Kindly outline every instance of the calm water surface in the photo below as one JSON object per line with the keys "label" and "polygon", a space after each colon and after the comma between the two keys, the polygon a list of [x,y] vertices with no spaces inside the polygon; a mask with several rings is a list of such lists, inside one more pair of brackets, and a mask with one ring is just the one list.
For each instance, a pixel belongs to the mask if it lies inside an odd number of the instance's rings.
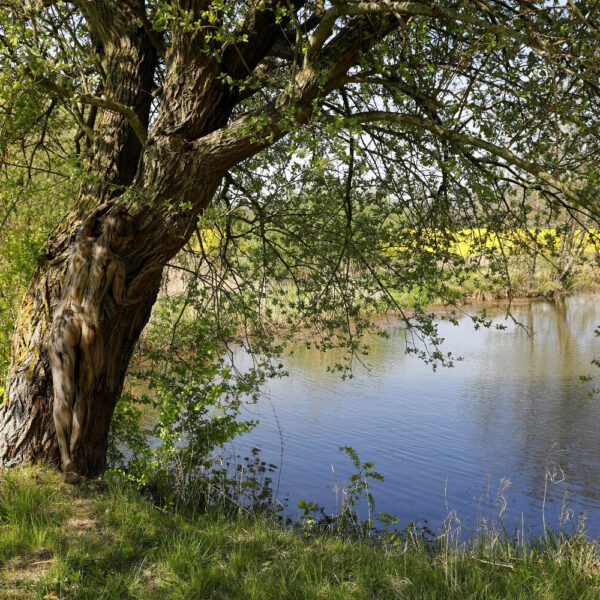
{"label": "calm water surface", "polygon": [[600,535],[600,396],[591,394],[593,383],[582,382],[580,376],[598,371],[589,361],[600,354],[600,339],[593,334],[600,322],[600,296],[577,296],[560,303],[534,302],[511,307],[513,314],[529,331],[505,319],[505,307],[487,307],[488,315],[508,328],[475,331],[469,318],[462,318],[458,326],[442,323],[439,328],[446,340],[446,349],[465,358],[453,368],[436,371],[406,353],[403,329],[391,326],[389,340],[372,340],[368,369],[357,366],[353,379],[344,381],[325,369],[336,361],[334,356],[299,348],[285,360],[290,377],[270,382],[261,401],[248,407],[244,416],[260,420],[258,428],[235,442],[236,450],[245,454],[252,446],[261,447],[263,460],[280,465],[279,498],[288,498],[288,513],[298,514],[297,504],[300,499],[321,503],[330,511],[340,505],[337,490],[353,471],[349,459],[337,450],[342,444],[354,447],[363,461],[372,460],[386,480],[372,487],[378,510],[396,514],[404,524],[414,520],[437,531],[452,510],[460,517],[464,534],[485,520],[497,522],[500,512],[503,525],[510,531],[524,523],[527,533],[541,533],[544,524],[557,529],[566,514],[575,522],[585,513],[588,532],[595,537]]}

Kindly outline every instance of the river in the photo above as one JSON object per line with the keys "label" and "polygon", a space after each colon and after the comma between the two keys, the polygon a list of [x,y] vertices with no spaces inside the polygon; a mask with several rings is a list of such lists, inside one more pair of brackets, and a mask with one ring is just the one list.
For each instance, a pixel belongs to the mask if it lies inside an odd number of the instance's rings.
{"label": "river", "polygon": [[[449,514],[461,537],[492,523],[505,527],[509,533],[523,529],[527,535],[543,533],[544,527],[569,529],[583,517],[590,536],[600,536],[600,396],[593,394],[594,382],[582,381],[581,376],[600,373],[590,362],[600,354],[600,340],[593,332],[600,323],[600,296],[580,295],[558,302],[536,301],[512,305],[512,314],[521,326],[506,318],[506,306],[486,306],[487,315],[493,318],[492,328],[475,331],[469,317],[461,318],[458,325],[439,323],[446,349],[464,358],[453,367],[436,370],[405,352],[405,332],[391,323],[389,339],[372,339],[367,368],[357,364],[353,379],[343,380],[326,369],[336,361],[333,355],[299,347],[284,361],[290,377],[271,381],[257,404],[246,406],[243,416],[261,421],[254,431],[234,441],[235,450],[243,455],[258,446],[265,461],[279,465],[275,478],[279,499],[287,499],[287,514],[299,515],[298,500],[318,502],[331,512],[340,506],[340,490],[353,470],[349,459],[337,449],[344,444],[354,447],[362,461],[375,461],[375,468],[386,480],[371,486],[378,510],[397,515],[402,526],[414,521],[438,533]],[[507,330],[496,330],[495,324],[505,325]],[[366,504],[358,505],[364,516]]]}

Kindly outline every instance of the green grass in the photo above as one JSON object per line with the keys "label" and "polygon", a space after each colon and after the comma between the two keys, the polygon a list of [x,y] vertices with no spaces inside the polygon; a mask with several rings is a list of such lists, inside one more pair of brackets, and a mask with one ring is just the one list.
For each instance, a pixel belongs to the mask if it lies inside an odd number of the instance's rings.
{"label": "green grass", "polygon": [[0,487],[0,598],[153,599],[231,598],[236,599],[352,599],[357,598],[482,599],[519,598],[597,600],[600,596],[600,570],[597,545],[580,536],[556,541],[538,541],[525,549],[490,536],[468,548],[442,544],[436,551],[405,541],[380,547],[323,535],[308,537],[283,529],[266,518],[209,514],[188,515],[165,512],[154,507],[130,487],[108,483],[66,487],[55,473],[45,468],[33,467],[3,472]]}

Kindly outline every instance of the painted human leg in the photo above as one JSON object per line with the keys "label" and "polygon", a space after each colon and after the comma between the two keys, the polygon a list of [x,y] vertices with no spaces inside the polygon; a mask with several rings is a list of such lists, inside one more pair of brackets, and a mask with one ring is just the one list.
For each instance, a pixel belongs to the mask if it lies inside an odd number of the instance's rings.
{"label": "painted human leg", "polygon": [[70,451],[72,456],[83,429],[87,426],[90,413],[90,406],[96,374],[100,367],[101,357],[97,343],[97,327],[92,323],[84,319],[82,323],[79,349],[81,354],[77,371],[77,386],[78,390],[73,409],[73,423],[70,442]]}
{"label": "painted human leg", "polygon": [[61,458],[65,482],[73,483],[79,480],[76,468],[73,462],[71,452],[71,439],[73,427],[73,408],[76,403],[76,380],[75,376],[78,350],[81,334],[81,320],[70,310],[66,310],[54,322],[49,352],[53,381],[54,395],[53,416]]}

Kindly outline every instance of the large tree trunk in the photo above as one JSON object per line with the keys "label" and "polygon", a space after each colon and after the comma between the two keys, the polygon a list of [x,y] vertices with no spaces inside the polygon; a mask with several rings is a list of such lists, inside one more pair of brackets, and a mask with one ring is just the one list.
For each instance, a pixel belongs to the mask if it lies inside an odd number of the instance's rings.
{"label": "large tree trunk", "polygon": [[[48,351],[54,310],[63,293],[63,284],[82,220],[97,206],[114,201],[133,180],[138,169],[143,147],[127,121],[121,114],[102,110],[96,124],[97,134],[84,161],[86,170],[91,176],[81,187],[75,207],[48,242],[23,302],[13,338],[12,359],[8,375],[5,398],[0,410],[0,463],[7,466],[39,460],[59,464],[59,455],[52,412],[53,390]],[[104,96],[134,109],[143,124],[148,123],[154,74],[157,58],[156,51],[141,28],[111,2],[83,4],[92,37],[106,74],[102,91]],[[106,347],[106,364],[97,375],[94,387],[94,415],[76,450],[78,464],[83,474],[96,474],[104,468],[108,428],[115,404],[122,387],[125,370],[135,344],[143,327],[147,321],[160,284],[160,271],[155,271],[153,279],[147,278],[148,292],[139,304],[105,315],[105,322],[111,326],[104,335],[100,347]]]}
{"label": "large tree trunk", "polygon": [[[202,52],[202,40],[192,41],[182,31],[172,43],[162,109],[144,149],[125,118],[116,112],[102,111],[86,167],[92,177],[83,185],[75,209],[50,241],[25,298],[14,337],[12,363],[9,370],[6,400],[0,410],[0,464],[9,465],[39,460],[59,463],[55,425],[61,423],[51,409],[64,404],[66,417],[58,427],[58,445],[63,444],[62,463],[65,468],[65,446],[71,445],[70,458],[79,474],[93,476],[104,470],[109,427],[115,406],[121,392],[129,360],[157,296],[163,267],[193,234],[198,213],[207,206],[218,187],[227,166],[215,163],[214,153],[200,151],[194,141],[226,122],[233,107],[230,94],[219,79],[216,60]],[[148,125],[153,71],[156,64],[156,50],[117,1],[82,4],[106,74],[103,85],[104,96],[135,110],[144,125]],[[132,225],[133,236],[118,254],[107,241],[120,223]],[[85,406],[85,417],[76,437],[71,435],[76,423],[68,412],[70,406]],[[60,332],[71,327],[60,315],[65,314],[72,320],[75,312],[77,343],[68,342]],[[115,294],[115,270],[123,272],[123,294]],[[70,366],[62,359],[70,348],[72,358]],[[92,338],[84,345],[84,329]],[[61,390],[58,396],[53,399],[53,388]]]}

